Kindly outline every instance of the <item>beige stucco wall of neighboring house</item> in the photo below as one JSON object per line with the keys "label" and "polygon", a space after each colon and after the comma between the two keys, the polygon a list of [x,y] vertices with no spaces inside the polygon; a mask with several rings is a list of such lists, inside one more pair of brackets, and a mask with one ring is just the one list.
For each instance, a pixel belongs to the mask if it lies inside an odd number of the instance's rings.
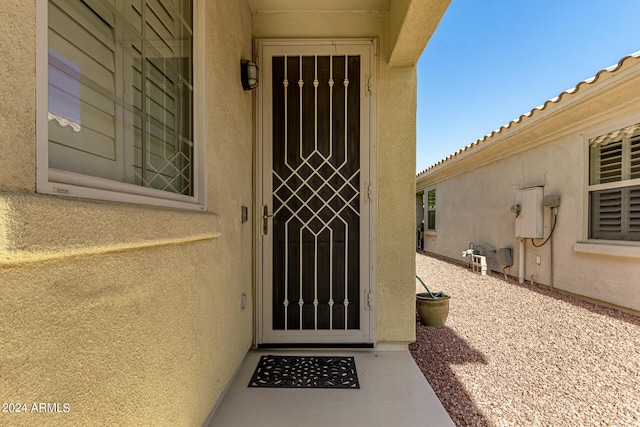
{"label": "beige stucco wall of neighboring house", "polygon": [[[506,246],[513,249],[513,266],[505,272],[518,278],[519,243],[515,236],[515,215],[509,209],[515,202],[515,194],[518,189],[536,186],[544,186],[544,195],[561,195],[557,226],[553,236],[553,261],[551,257],[551,242],[539,248],[533,246],[530,239],[526,240],[524,277],[527,284],[533,279],[536,284],[552,285],[556,289],[633,310],[640,310],[640,296],[637,279],[640,275],[640,249],[639,245],[588,243],[588,139],[640,122],[640,60],[631,57],[615,73],[604,72],[593,84],[582,84],[574,94],[564,94],[558,103],[549,103],[544,109],[500,132],[418,176],[417,191],[436,187],[436,234],[425,234],[424,249],[465,263],[462,252],[472,242],[489,256],[490,268],[501,271],[492,252]],[[550,236],[551,209],[544,208],[544,237]],[[435,276],[427,278],[436,290],[441,291]],[[541,263],[535,263],[538,255]]]}
{"label": "beige stucco wall of neighboring house", "polygon": [[388,64],[390,44],[389,37],[389,12],[362,11],[345,13],[325,12],[259,12],[254,15],[254,38],[375,38],[379,40],[377,95],[377,127],[376,131],[377,187],[373,189],[377,204],[376,240],[377,256],[376,310],[377,314],[376,339],[378,343],[389,342],[412,342],[415,338],[414,302],[415,262],[414,249],[415,145],[416,74],[415,65],[395,67]]}
{"label": "beige stucco wall of neighboring house", "polygon": [[[252,57],[251,11],[247,1],[206,2],[206,90],[207,106],[206,124],[208,212],[200,212],[50,196],[35,194],[36,171],[35,152],[35,2],[7,1],[0,16],[1,85],[0,90],[0,308],[0,398],[4,402],[46,403],[69,404],[69,413],[0,414],[1,425],[202,425],[253,341],[252,292],[252,222],[241,223],[241,205],[252,205],[252,94],[242,90],[239,77],[240,59]],[[241,294],[247,295],[247,309],[241,310]]]}

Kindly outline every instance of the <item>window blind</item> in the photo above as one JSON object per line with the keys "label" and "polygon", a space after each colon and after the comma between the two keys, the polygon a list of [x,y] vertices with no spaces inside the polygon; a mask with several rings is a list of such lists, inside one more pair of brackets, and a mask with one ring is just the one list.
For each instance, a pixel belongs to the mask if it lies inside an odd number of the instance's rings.
{"label": "window blind", "polygon": [[52,168],[188,195],[193,195],[193,100],[192,9],[190,1],[152,0],[96,1],[49,0],[49,161]]}
{"label": "window blind", "polygon": [[639,241],[640,235],[640,124],[627,127],[596,138],[590,141],[590,159],[591,163],[589,196],[590,200],[590,237],[597,239],[622,240]]}
{"label": "window blind", "polygon": [[113,15],[89,2],[52,0],[49,5],[49,53],[49,161],[50,167],[111,179],[122,180],[121,172],[116,161],[121,152],[116,144],[117,96],[114,20]]}

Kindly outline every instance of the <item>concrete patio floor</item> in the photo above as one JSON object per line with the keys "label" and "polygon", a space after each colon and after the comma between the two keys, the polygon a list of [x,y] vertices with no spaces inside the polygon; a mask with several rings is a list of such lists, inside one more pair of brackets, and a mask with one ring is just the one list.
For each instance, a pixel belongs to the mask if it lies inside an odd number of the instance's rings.
{"label": "concrete patio floor", "polygon": [[[276,426],[280,427],[299,426],[311,427],[328,426],[370,427],[375,426],[411,427],[416,426],[454,426],[452,421],[406,348],[395,346],[388,350],[303,350],[268,350],[250,351],[212,416],[204,425],[212,427]],[[249,383],[261,355],[277,355],[354,356],[361,389],[305,389],[249,388]]]}

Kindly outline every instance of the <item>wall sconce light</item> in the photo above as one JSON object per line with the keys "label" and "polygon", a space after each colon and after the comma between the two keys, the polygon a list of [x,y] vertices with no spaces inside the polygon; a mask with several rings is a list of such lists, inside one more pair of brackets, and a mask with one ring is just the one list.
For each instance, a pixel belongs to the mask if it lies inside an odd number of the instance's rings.
{"label": "wall sconce light", "polygon": [[241,60],[241,77],[242,85],[244,90],[250,90],[256,88],[258,85],[258,69],[257,65],[253,62],[248,60]]}

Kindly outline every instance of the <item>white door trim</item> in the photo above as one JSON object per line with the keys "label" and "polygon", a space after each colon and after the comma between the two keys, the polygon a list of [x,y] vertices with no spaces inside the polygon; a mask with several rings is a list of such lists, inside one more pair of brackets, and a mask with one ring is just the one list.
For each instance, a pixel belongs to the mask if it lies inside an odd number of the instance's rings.
{"label": "white door trim", "polygon": [[[297,343],[374,344],[376,339],[376,180],[376,92],[377,70],[377,41],[370,39],[350,39],[346,40],[256,40],[256,59],[260,72],[260,84],[257,92],[255,169],[256,201],[254,212],[255,223],[256,277],[256,297],[255,301],[256,325],[256,344],[275,343]],[[349,54],[361,54],[366,65],[363,69],[364,76],[361,92],[361,107],[367,110],[361,117],[361,155],[360,190],[362,195],[361,214],[360,259],[361,300],[360,319],[361,329],[342,331],[312,331],[306,330],[281,332],[270,330],[270,293],[271,280],[265,276],[271,273],[271,250],[263,250],[263,206],[267,205],[271,213],[271,201],[262,195],[271,193],[271,173],[266,173],[264,164],[269,164],[270,152],[262,148],[267,144],[271,148],[271,71],[269,62],[272,55],[302,55],[311,54],[324,55],[333,53],[340,55]]]}

